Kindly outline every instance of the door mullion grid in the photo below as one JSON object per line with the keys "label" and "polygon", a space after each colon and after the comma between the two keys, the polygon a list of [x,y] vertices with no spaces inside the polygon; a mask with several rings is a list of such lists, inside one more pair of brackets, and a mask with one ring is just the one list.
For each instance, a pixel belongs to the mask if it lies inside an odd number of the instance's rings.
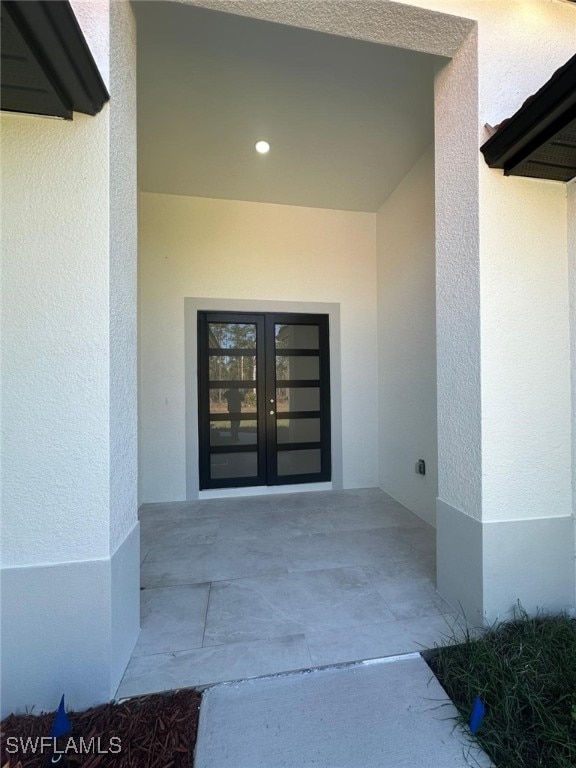
{"label": "door mullion grid", "polygon": [[[233,487],[251,485],[276,485],[281,483],[310,482],[331,479],[329,335],[327,316],[310,316],[297,314],[233,313],[198,312],[199,433],[200,445],[199,458],[200,488]],[[214,386],[255,386],[257,397],[256,419],[257,423],[257,477],[223,479],[215,481],[211,478],[210,413],[210,383]],[[284,384],[293,387],[320,386],[320,412],[296,413],[298,418],[320,418],[320,443],[294,444],[294,449],[320,449],[321,461],[321,472],[309,475],[278,476],[278,450],[291,450],[291,445],[277,445],[277,387]],[[235,382],[231,381],[209,382],[209,358],[218,354],[209,347],[209,322],[241,322],[256,324],[256,381]],[[319,351],[310,350],[284,349],[282,353],[292,353],[302,356],[319,355],[319,380],[276,381],[276,350],[275,327],[277,323],[311,324],[318,325],[319,335]],[[231,356],[245,355],[252,350],[239,348],[231,352]],[[225,447],[216,449],[215,453],[226,453]],[[291,413],[282,414],[282,418],[290,418]],[[224,421],[225,413],[215,420]],[[234,449],[231,445],[227,451],[234,453]],[[247,446],[241,452],[249,452]],[[251,415],[247,413],[243,420]]]}
{"label": "door mullion grid", "polygon": [[329,344],[329,331],[327,317],[323,317],[319,325],[319,348],[320,356],[319,360],[320,374],[320,401],[321,419],[320,423],[321,433],[320,437],[323,448],[321,451],[321,473],[323,477],[331,477],[331,429],[330,406],[330,367]]}
{"label": "door mullion grid", "polygon": [[265,372],[266,358],[266,338],[265,317],[261,315],[257,317],[257,343],[256,347],[257,357],[257,382],[256,386],[257,392],[258,454],[258,472],[259,484],[267,485],[267,462],[268,450],[266,422],[266,376],[261,374]]}
{"label": "door mullion grid", "polygon": [[[265,383],[266,391],[266,410],[265,415],[267,446],[267,484],[270,484],[277,473],[276,430],[277,407],[276,396],[276,360],[275,337],[275,318],[271,315],[265,315],[266,356]],[[269,411],[275,412],[272,416]]]}
{"label": "door mullion grid", "polygon": [[199,312],[198,323],[198,366],[199,388],[199,438],[200,442],[199,459],[200,488],[210,488],[211,481],[210,434],[210,402],[209,365],[204,365],[204,358],[208,359],[205,352],[209,345],[208,334],[208,321],[205,314]]}

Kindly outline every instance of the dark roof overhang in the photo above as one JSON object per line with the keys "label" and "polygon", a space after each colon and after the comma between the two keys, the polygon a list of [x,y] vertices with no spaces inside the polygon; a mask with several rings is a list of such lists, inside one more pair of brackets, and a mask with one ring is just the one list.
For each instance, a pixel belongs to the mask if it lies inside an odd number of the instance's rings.
{"label": "dark roof overhang", "polygon": [[110,97],[69,2],[65,0],[1,0],[1,89],[0,108],[3,110],[71,119],[74,111],[96,115]]}
{"label": "dark roof overhang", "polygon": [[506,175],[515,175],[567,182],[576,177],[576,55],[564,64],[538,92],[528,99],[514,115],[499,125],[495,132],[480,148],[487,163],[491,168],[502,168]]}

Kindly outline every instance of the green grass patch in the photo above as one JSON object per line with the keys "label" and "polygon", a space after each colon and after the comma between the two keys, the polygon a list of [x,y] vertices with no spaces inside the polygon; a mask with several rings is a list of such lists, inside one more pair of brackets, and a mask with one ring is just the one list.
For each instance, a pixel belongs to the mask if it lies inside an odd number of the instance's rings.
{"label": "green grass patch", "polygon": [[517,609],[513,620],[499,624],[479,638],[467,631],[461,644],[442,648],[428,662],[458,709],[460,722],[467,728],[474,699],[480,694],[485,704],[486,713],[476,739],[498,768],[576,768],[576,620],[563,616],[544,616],[530,617],[521,609]]}

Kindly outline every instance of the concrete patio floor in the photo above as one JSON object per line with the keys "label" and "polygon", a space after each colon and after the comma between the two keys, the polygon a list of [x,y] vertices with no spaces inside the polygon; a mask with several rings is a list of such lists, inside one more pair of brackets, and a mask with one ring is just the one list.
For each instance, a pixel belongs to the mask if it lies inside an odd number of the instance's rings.
{"label": "concrete patio floor", "polygon": [[435,590],[435,533],[433,528],[377,488],[346,491],[309,492],[148,505],[141,507],[142,595],[141,634],[117,694],[118,698],[178,688],[204,685],[314,667],[412,652],[442,641],[457,617]]}

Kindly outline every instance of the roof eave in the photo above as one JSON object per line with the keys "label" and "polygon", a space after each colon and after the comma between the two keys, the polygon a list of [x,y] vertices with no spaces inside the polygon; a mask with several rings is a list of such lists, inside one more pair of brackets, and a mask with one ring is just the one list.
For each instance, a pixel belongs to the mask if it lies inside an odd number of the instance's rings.
{"label": "roof eave", "polygon": [[491,137],[482,145],[481,150],[489,167],[503,169],[506,175],[512,173],[529,155],[563,129],[576,118],[576,56],[574,56],[530,99],[509,119],[503,123]]}
{"label": "roof eave", "polygon": [[[71,6],[68,0],[53,0],[47,3],[40,0],[2,0],[2,11],[6,13],[61,101],[62,106],[58,115],[70,119],[74,111],[92,115],[97,114],[109,99],[109,94]],[[2,109],[10,109],[10,93],[3,90],[2,99]],[[18,110],[36,114],[45,114],[41,112],[34,112],[33,105],[30,109]]]}

